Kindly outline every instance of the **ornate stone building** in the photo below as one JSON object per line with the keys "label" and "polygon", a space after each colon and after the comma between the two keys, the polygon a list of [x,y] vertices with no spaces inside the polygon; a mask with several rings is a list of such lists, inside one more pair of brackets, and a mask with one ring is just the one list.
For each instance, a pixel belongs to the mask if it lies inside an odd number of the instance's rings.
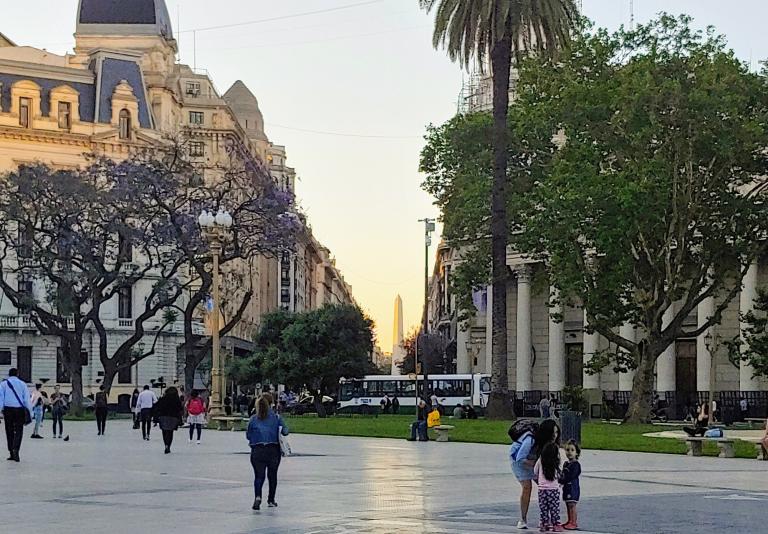
{"label": "ornate stone building", "polygon": [[[216,181],[233,158],[226,146],[236,143],[242,151],[269,172],[284,191],[294,193],[295,172],[285,165],[285,148],[269,143],[257,100],[243,83],[238,81],[222,96],[208,75],[177,62],[178,48],[164,0],[146,0],[117,3],[105,0],[82,0],[78,3],[74,54],[58,55],[28,46],[18,46],[0,33],[0,172],[37,160],[57,168],[75,168],[85,163],[87,154],[93,153],[117,159],[125,158],[134,150],[167,144],[171,140],[182,140],[191,162],[199,168],[207,181]],[[240,325],[223,344],[231,349],[245,350],[263,315],[285,304],[280,295],[287,282],[292,310],[310,309],[329,302],[352,301],[351,292],[324,248],[317,243],[307,226],[294,254],[285,260],[257,255],[229,268],[240,273],[254,289],[254,295]],[[15,365],[29,383],[44,378],[67,385],[57,354],[58,340],[42,336],[0,295],[0,374]],[[179,378],[178,346],[184,341],[180,323],[163,335],[156,354],[129,371],[119,374],[112,398],[161,376],[169,382]],[[150,287],[150,281],[138,284],[106,307],[103,318],[115,347],[126,331]],[[97,355],[97,337],[94,331],[87,339],[88,364],[83,371],[85,394],[97,387],[101,370]],[[283,277],[282,263],[291,263],[290,277]],[[196,328],[204,335],[202,321]]]}

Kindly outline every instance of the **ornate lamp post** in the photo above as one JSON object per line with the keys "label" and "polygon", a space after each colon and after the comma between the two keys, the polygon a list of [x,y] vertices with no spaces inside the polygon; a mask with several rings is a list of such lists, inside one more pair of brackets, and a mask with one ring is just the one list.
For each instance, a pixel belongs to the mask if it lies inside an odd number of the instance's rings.
{"label": "ornate lamp post", "polygon": [[210,246],[213,261],[212,274],[212,356],[210,413],[214,417],[223,415],[223,390],[219,334],[220,328],[219,319],[220,315],[219,310],[220,301],[219,292],[219,258],[233,223],[232,217],[228,212],[221,210],[216,214],[203,210],[198,219],[204,238]]}
{"label": "ornate lamp post", "polygon": [[715,419],[715,395],[716,373],[716,355],[720,347],[722,341],[720,336],[712,327],[707,333],[704,338],[706,348],[709,353],[711,358],[710,367],[709,394],[709,419],[710,425],[714,423]]}

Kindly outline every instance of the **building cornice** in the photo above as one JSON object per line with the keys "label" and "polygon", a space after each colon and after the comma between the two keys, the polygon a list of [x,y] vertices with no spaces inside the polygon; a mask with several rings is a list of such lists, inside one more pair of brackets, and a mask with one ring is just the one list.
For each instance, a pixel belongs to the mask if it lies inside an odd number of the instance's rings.
{"label": "building cornice", "polygon": [[27,62],[4,59],[0,59],[0,72],[7,74],[17,75],[29,78],[43,78],[80,83],[93,84],[96,76],[90,71],[69,67],[63,67],[51,65],[45,65]]}

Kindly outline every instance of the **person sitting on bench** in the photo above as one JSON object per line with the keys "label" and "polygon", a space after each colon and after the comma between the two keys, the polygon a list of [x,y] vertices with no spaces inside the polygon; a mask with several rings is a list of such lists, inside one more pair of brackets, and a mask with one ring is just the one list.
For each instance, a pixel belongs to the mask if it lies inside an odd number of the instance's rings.
{"label": "person sitting on bench", "polygon": [[709,422],[709,406],[708,402],[703,402],[700,406],[695,422],[695,427],[686,426],[683,429],[689,437],[699,436],[703,437],[707,429]]}

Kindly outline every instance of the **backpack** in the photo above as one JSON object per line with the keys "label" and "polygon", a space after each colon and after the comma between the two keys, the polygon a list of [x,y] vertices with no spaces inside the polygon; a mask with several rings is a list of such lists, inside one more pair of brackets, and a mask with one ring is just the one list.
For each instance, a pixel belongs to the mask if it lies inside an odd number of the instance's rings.
{"label": "backpack", "polygon": [[529,432],[534,435],[538,432],[539,424],[534,421],[526,419],[518,419],[509,427],[508,434],[513,442],[517,442],[525,433]]}
{"label": "backpack", "polygon": [[194,415],[199,415],[205,412],[205,408],[203,402],[199,397],[190,400],[188,406],[188,410],[189,414]]}

